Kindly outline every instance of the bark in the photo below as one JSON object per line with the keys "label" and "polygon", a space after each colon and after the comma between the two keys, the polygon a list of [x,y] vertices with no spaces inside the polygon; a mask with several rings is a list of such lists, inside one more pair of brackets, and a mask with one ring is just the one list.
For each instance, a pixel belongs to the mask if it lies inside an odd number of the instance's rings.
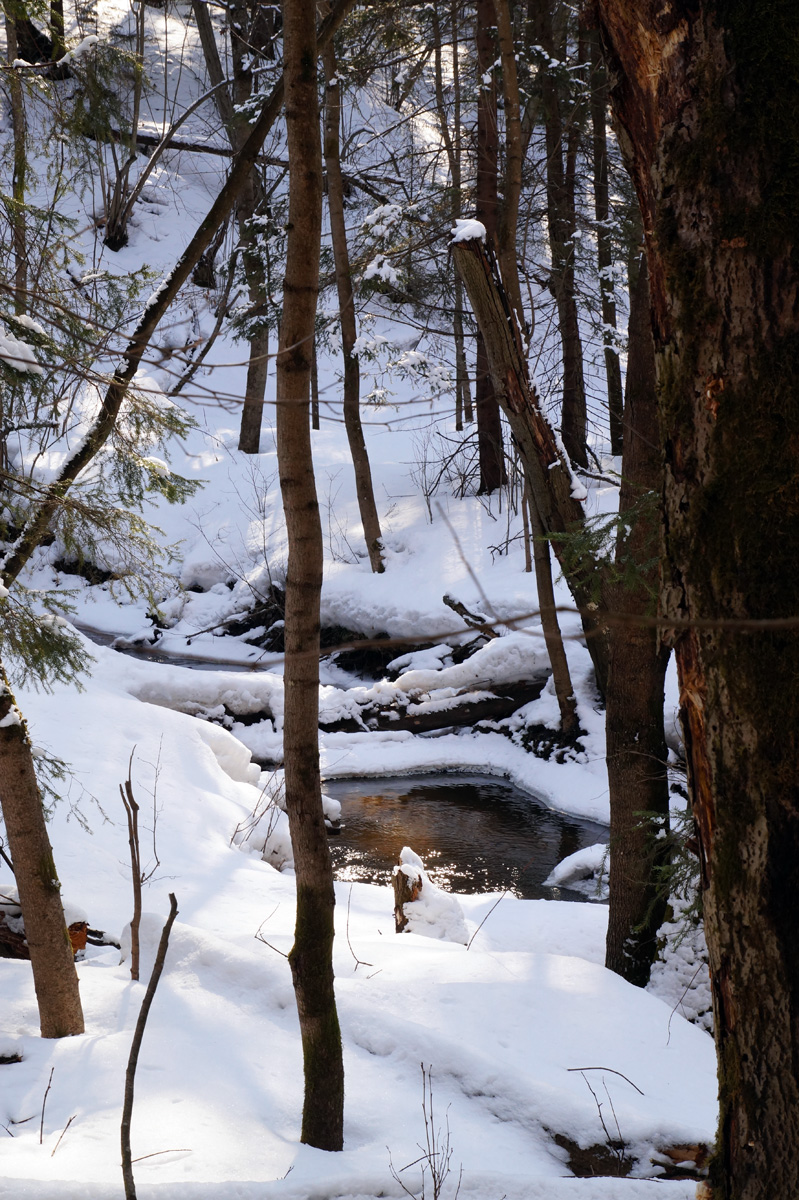
{"label": "bark", "polygon": [[145,20],[145,7],[143,2],[134,10],[136,17],[136,36],[134,78],[131,111],[130,132],[123,137],[121,144],[125,157],[120,166],[115,154],[114,160],[117,168],[113,186],[106,191],[106,221],[104,243],[113,251],[118,251],[128,244],[127,223],[132,209],[128,203],[130,188],[130,171],[136,160],[137,152],[136,139],[140,117],[144,80]]}
{"label": "bark", "polygon": [[[576,230],[574,172],[569,170],[567,136],[562,114],[561,82],[547,69],[542,78],[542,98],[545,126],[546,164],[547,219],[551,261],[551,287],[556,302],[562,350],[563,379],[562,392],[562,434],[564,445],[572,461],[580,466],[587,467],[587,413],[582,348],[577,307],[574,255],[574,234]],[[556,46],[549,0],[537,0],[536,25],[539,42],[551,57],[565,58],[565,46]]]}
{"label": "bark", "polygon": [[501,62],[505,125],[505,168],[503,184],[503,198],[500,206],[497,234],[497,255],[504,285],[511,301],[520,328],[525,328],[525,317],[517,265],[517,235],[519,204],[521,195],[523,155],[520,100],[511,15],[509,0],[494,0],[494,7]]}
{"label": "bark", "polygon": [[[453,95],[452,116],[453,131],[450,132],[448,115],[445,103],[442,60],[442,42],[440,25],[435,7],[431,9],[434,43],[433,48],[435,73],[434,77],[437,112],[441,134],[447,156],[450,175],[451,216],[454,221],[461,216],[462,200],[461,139],[461,99],[457,0],[452,0],[450,11],[450,30],[452,61],[452,91]],[[462,431],[464,416],[467,422],[473,419],[472,405],[466,359],[463,319],[463,295],[461,282],[456,272],[454,288],[453,332],[456,372],[455,390],[456,394],[455,431]]]}
{"label": "bark", "polygon": [[[476,217],[484,224],[490,246],[496,241],[498,198],[498,144],[496,87],[492,72],[496,51],[491,31],[495,21],[493,0],[477,0],[475,27],[478,79],[477,122]],[[506,482],[499,403],[495,393],[482,333],[478,331],[476,342],[475,402],[480,472],[479,493],[490,493]],[[486,75],[490,81],[484,82]]]}
{"label": "bark", "polygon": [[355,352],[357,329],[344,209],[344,193],[340,157],[341,90],[338,82],[335,50],[331,43],[323,54],[326,82],[324,148],[328,187],[328,203],[344,358],[343,405],[344,422],[354,469],[359,510],[371,568],[374,573],[383,573],[382,537],[374,493],[371,470],[360,414],[360,372],[358,356]]}
{"label": "bark", "polygon": [[606,124],[608,113],[607,79],[597,35],[593,33],[590,40],[591,50],[591,88],[592,166],[597,245],[597,261],[599,272],[605,367],[608,401],[609,427],[612,454],[620,456],[623,452],[623,394],[619,356],[615,348],[616,310],[612,273],[613,259],[610,224],[607,135]]}
{"label": "bark", "polygon": [[796,563],[799,556],[799,388],[799,320],[795,242],[799,205],[796,187],[799,12],[793,0],[724,5],[682,0],[667,11],[652,0],[600,0],[598,8],[611,71],[612,102],[641,203],[652,289],[661,436],[665,457],[664,610],[675,629],[684,734],[700,854],[715,1014],[721,1104],[718,1153],[711,1167],[711,1191],[716,1200],[746,1200],[799,1195],[799,1021],[799,943],[794,912],[799,882],[799,795],[795,773],[799,746],[799,641],[796,636]]}
{"label": "bark", "polygon": [[289,548],[285,604],[285,693],[284,748],[286,803],[296,870],[297,902],[295,940],[290,957],[303,1045],[305,1088],[301,1141],[322,1149],[343,1149],[343,1068],[341,1040],[335,1002],[332,957],[335,901],[332,869],[321,802],[317,725],[318,719],[320,601],[323,557],[322,534],[313,469],[308,408],[312,350],[318,289],[322,204],[322,171],[316,79],[317,43],[313,0],[296,0],[284,9],[284,70],[289,171],[289,217],[284,303],[277,363],[277,453]]}
{"label": "bark", "polygon": [[137,1020],[126,1070],[123,1109],[120,1130],[123,1182],[126,1200],[137,1200],[132,1165],[130,1133],[134,1099],[136,1070],[147,1019],[164,966],[170,934],[178,912],[176,897],[170,892],[170,912],[163,928],[150,979],[148,983]]}
{"label": "bark", "polygon": [[9,851],[13,862],[33,974],[42,1037],[53,1038],[84,1033],[84,1023],[72,947],[66,925],[55,866],[41,799],[36,779],[27,727],[16,705],[4,671],[0,665],[0,791]]}
{"label": "bark", "polygon": [[[11,220],[14,255],[14,308],[18,315],[24,314],[27,307],[27,239],[25,209],[27,165],[27,153],[26,149],[27,127],[23,92],[19,73],[11,68],[7,73],[10,102],[14,152],[13,163]],[[8,60],[12,64],[19,56],[17,37],[17,24],[9,6],[4,5]]]}
{"label": "bark", "polygon": [[631,624],[613,627],[609,632],[610,652],[606,713],[607,768],[611,801],[609,915],[605,965],[639,987],[646,985],[655,954],[657,935],[665,915],[666,899],[659,885],[666,859],[669,803],[664,722],[664,682],[669,653],[657,629],[633,624],[635,615],[653,616],[659,582],[658,555],[661,512],[657,502],[662,478],[657,422],[654,346],[651,333],[648,276],[644,262],[631,305],[625,414],[623,473],[619,506],[620,524],[616,548],[617,570],[627,577],[615,585],[615,608],[628,614]]}
{"label": "bark", "polygon": [[535,568],[539,610],[546,648],[552,669],[553,680],[561,718],[561,728],[564,734],[577,734],[579,727],[575,696],[558,620],[552,579],[550,549],[545,537],[542,522],[531,498],[529,486],[525,486],[522,503],[528,506],[533,542],[533,557]]}

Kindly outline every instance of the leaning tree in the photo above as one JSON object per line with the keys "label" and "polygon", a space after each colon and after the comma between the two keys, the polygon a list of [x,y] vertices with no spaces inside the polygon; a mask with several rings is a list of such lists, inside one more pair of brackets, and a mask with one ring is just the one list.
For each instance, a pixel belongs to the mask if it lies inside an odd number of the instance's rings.
{"label": "leaning tree", "polygon": [[680,680],[682,719],[699,847],[715,1014],[721,1105],[719,1147],[710,1175],[713,1196],[730,1200],[799,1196],[799,934],[795,915],[799,887],[799,628],[795,567],[799,557],[799,259],[799,137],[794,116],[799,106],[799,6],[792,0],[599,0],[596,8],[609,69],[612,106],[643,211],[651,284],[661,440],[665,461],[664,616],[674,633]]}

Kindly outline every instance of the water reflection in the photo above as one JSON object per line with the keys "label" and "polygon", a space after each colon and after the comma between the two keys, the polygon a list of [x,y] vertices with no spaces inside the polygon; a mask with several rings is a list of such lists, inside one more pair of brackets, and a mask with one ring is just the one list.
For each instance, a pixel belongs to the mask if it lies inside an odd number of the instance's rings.
{"label": "water reflection", "polygon": [[342,803],[342,832],[330,840],[336,879],[385,883],[403,845],[409,845],[421,856],[432,879],[450,891],[464,893],[498,891],[508,888],[519,897],[585,900],[578,892],[543,887],[543,882],[557,862],[585,846],[609,840],[607,827],[558,814],[507,782],[471,775],[444,775],[375,780],[341,780],[325,782],[324,790]]}

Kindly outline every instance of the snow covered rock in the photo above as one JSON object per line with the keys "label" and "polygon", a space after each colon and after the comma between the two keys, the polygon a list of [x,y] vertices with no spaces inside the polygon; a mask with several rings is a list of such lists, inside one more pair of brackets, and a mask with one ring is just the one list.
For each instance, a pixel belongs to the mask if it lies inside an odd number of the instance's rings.
{"label": "snow covered rock", "polygon": [[608,845],[604,843],[598,843],[582,849],[566,857],[557,864],[544,882],[544,886],[557,887],[565,887],[582,893],[594,899],[605,899],[607,895]]}

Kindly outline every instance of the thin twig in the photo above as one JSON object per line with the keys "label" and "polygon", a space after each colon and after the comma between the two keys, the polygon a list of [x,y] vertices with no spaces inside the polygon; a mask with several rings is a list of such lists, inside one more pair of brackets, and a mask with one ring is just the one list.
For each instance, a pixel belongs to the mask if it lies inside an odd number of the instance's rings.
{"label": "thin twig", "polygon": [[43,1127],[46,1103],[48,1094],[50,1090],[52,1080],[54,1072],[54,1066],[51,1070],[50,1075],[43,1099],[41,1112],[40,1127],[40,1139],[39,1137],[40,1146],[43,1142]]}
{"label": "thin twig", "polygon": [[173,1148],[155,1152],[154,1152],[131,1159],[131,1163],[141,1161],[148,1158],[170,1153],[187,1152],[192,1152],[192,1148]]}
{"label": "thin twig", "polygon": [[467,952],[470,948],[472,943],[488,919],[496,908],[509,892],[510,888],[507,887],[492,906],[470,938],[466,946]]}
{"label": "thin twig", "polygon": [[267,941],[263,936],[261,932],[263,926],[274,914],[275,909],[272,914],[263,921],[259,927],[255,935],[255,938],[283,957],[288,959],[289,955]]}
{"label": "thin twig", "polygon": [[348,945],[356,964],[355,973],[359,965],[373,966],[374,964],[360,960],[353,949],[349,934],[350,908],[351,904],[352,888],[352,883],[349,890],[348,899],[346,930],[346,938]]}
{"label": "thin twig", "polygon": [[585,1071],[605,1071],[618,1075],[631,1085],[640,1095],[645,1096],[645,1093],[639,1088],[625,1075],[621,1072],[611,1068],[603,1067],[583,1067],[579,1068],[567,1068],[567,1071],[583,1073]]}
{"label": "thin twig", "polygon": [[685,997],[692,986],[700,971],[707,968],[707,964],[700,963],[690,980],[671,1011],[667,1027],[667,1048],[670,1044],[671,1026],[672,1020],[677,1010],[681,1005]]}
{"label": "thin twig", "polygon": [[77,1115],[78,1114],[73,1114],[68,1121],[61,1133],[51,1153],[51,1158],[53,1157],[70,1125]]}
{"label": "thin twig", "polygon": [[126,1200],[137,1200],[131,1162],[130,1129],[134,1096],[135,1075],[138,1058],[148,1015],[164,965],[171,930],[178,912],[177,900],[174,894],[170,893],[170,912],[163,929],[151,976],[144,996],[134,1032],[126,1073],[123,1109],[121,1127],[122,1172]]}

